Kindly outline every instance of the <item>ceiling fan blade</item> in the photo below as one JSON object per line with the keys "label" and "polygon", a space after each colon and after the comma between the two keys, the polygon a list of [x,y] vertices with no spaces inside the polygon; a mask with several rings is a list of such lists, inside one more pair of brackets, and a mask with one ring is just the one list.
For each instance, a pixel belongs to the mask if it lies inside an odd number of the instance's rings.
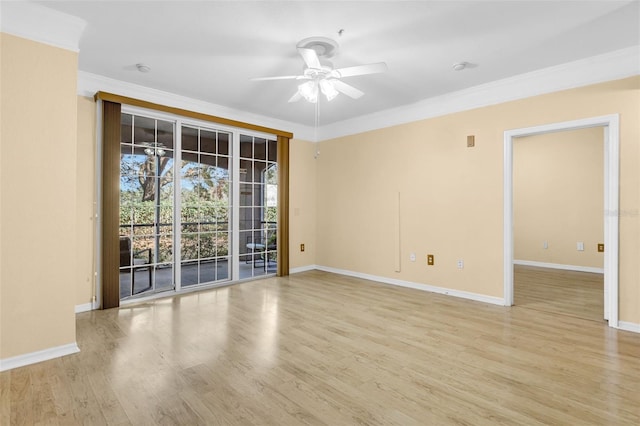
{"label": "ceiling fan blade", "polygon": [[336,79],[329,80],[336,90],[354,99],[357,99],[364,95],[364,93],[358,89],[341,81]]}
{"label": "ceiling fan blade", "polygon": [[302,97],[302,96],[298,90],[288,101],[290,103],[295,102],[301,99]]}
{"label": "ceiling fan blade", "polygon": [[321,69],[322,67],[317,54],[315,50],[311,49],[303,48],[297,48],[298,52],[299,52],[308,68],[315,69]]}
{"label": "ceiling fan blade", "polygon": [[381,62],[379,63],[375,63],[357,66],[336,69],[331,73],[337,73],[336,78],[362,75],[378,73],[386,72],[388,68],[385,62]]}
{"label": "ceiling fan blade", "polygon": [[249,79],[252,81],[260,81],[277,80],[298,79],[304,76],[292,75],[288,75],[290,76],[283,76],[263,77],[259,77]]}

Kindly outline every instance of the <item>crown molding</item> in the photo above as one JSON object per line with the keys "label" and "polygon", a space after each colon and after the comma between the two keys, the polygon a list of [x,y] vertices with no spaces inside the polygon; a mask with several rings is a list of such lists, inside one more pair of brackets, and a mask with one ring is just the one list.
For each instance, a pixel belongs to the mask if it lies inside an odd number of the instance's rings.
{"label": "crown molding", "polygon": [[523,74],[431,98],[412,104],[386,110],[363,116],[326,125],[319,129],[319,140],[326,140],[365,132],[477,108],[535,96],[629,77],[640,74],[640,44],[631,47]]}
{"label": "crown molding", "polygon": [[83,71],[78,71],[78,77],[77,94],[86,97],[93,97],[98,91],[102,91],[168,106],[245,122],[266,127],[285,130],[294,133],[294,139],[306,139],[313,135],[313,128],[293,123],[243,111],[195,99],[148,87],[122,81]]}
{"label": "crown molding", "polygon": [[411,104],[343,121],[325,125],[319,128],[316,135],[313,127],[276,119],[174,94],[167,92],[82,71],[78,72],[78,95],[92,97],[98,90],[166,105],[247,122],[267,127],[284,129],[293,133],[295,139],[317,142],[422,120],[468,110],[535,96],[628,77],[640,74],[640,47],[638,45],[608,53],[539,70],[430,98]]}
{"label": "crown molding", "polygon": [[0,31],[9,34],[78,53],[81,36],[86,26],[86,21],[76,17],[35,4],[24,1],[0,1]]}

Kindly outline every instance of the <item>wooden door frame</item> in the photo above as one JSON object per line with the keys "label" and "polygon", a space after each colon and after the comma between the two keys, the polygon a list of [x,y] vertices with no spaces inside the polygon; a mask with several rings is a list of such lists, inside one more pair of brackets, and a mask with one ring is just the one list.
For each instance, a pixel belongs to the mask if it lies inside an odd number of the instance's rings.
{"label": "wooden door frame", "polygon": [[619,328],[619,245],[619,114],[601,116],[504,131],[504,233],[504,306],[512,306],[514,302],[513,272],[514,250],[513,225],[513,139],[519,137],[530,136],[556,132],[594,127],[604,127],[604,240],[606,249],[604,253],[604,314],[609,323],[609,327]]}

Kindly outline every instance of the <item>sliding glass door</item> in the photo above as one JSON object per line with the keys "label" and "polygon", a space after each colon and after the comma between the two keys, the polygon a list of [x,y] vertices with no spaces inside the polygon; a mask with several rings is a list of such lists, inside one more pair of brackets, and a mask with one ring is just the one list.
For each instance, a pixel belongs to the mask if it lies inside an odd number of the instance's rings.
{"label": "sliding glass door", "polygon": [[127,111],[121,117],[120,196],[120,299],[146,294],[275,274],[277,265],[277,141],[267,136],[218,128],[206,124],[174,118],[153,118],[140,113]]}

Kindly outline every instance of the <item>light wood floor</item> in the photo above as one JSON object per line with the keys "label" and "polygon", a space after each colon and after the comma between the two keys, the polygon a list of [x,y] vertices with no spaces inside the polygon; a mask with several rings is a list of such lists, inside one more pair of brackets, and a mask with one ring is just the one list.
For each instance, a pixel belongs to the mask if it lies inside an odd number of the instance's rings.
{"label": "light wood floor", "polygon": [[106,311],[89,312],[77,315],[77,336],[81,353],[22,368],[0,373],[0,424],[173,425],[296,425],[300,424],[359,425],[492,425],[497,424],[640,425],[640,335],[608,328],[604,323],[519,307],[506,308],[310,270],[287,278],[273,278]]}
{"label": "light wood floor", "polygon": [[604,322],[604,279],[603,274],[570,271],[517,265],[514,268],[514,305],[547,312],[573,316],[580,318]]}

